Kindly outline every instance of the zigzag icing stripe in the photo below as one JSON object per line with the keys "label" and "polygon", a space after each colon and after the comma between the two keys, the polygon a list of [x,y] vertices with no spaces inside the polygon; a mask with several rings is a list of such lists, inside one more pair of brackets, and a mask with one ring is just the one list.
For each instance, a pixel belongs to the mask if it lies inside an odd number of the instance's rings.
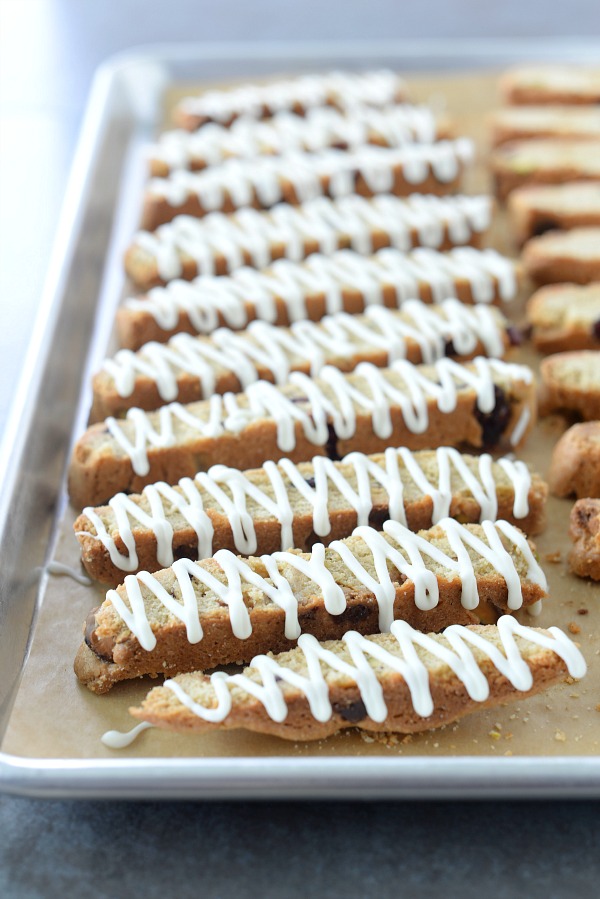
{"label": "zigzag icing stripe", "polygon": [[[233,373],[244,389],[259,379],[258,366],[271,372],[276,385],[285,383],[292,371],[308,361],[311,376],[316,377],[329,360],[350,359],[360,353],[385,351],[388,364],[406,357],[409,340],[420,348],[422,362],[430,364],[443,357],[450,341],[455,355],[468,355],[481,341],[487,356],[503,356],[502,326],[489,309],[469,307],[453,299],[448,299],[438,307],[429,306],[418,300],[407,300],[402,306],[402,314],[377,306],[368,307],[366,314],[357,317],[343,312],[324,317],[319,323],[298,320],[288,329],[277,327],[261,320],[250,322],[246,333],[237,333],[225,328],[214,330],[209,340],[196,338],[186,333],[177,334],[165,344],[150,342],[136,353],[125,349],[103,363],[103,370],[113,379],[116,392],[124,398],[132,395],[138,375],[153,380],[157,386],[160,397],[167,403],[178,396],[178,378],[183,372],[199,379],[203,398],[213,395],[223,372]],[[216,316],[218,306],[216,301],[209,310]]]}
{"label": "zigzag icing stripe", "polygon": [[315,152],[332,147],[355,149],[369,143],[379,143],[388,147],[399,147],[411,142],[432,143],[436,138],[437,129],[434,114],[426,107],[403,104],[380,109],[366,106],[356,108],[349,117],[332,108],[316,108],[309,110],[305,117],[282,111],[266,122],[244,118],[236,120],[229,128],[216,124],[207,124],[197,131],[175,130],[165,132],[149,150],[150,158],[167,164],[171,170],[190,168],[194,162],[209,166],[218,165],[230,158],[249,158],[264,154],[283,154],[295,151]]}
{"label": "zigzag icing stripe", "polygon": [[150,625],[141,589],[141,584],[173,616],[184,623],[188,641],[194,645],[204,638],[194,585],[202,584],[227,606],[233,634],[240,639],[247,639],[252,632],[252,624],[244,596],[244,585],[256,588],[285,613],[285,636],[296,640],[300,634],[299,603],[281,567],[289,566],[314,584],[322,594],[325,609],[332,615],[341,615],[347,607],[345,592],[334,578],[325,556],[337,555],[343,564],[376,599],[379,609],[379,630],[388,632],[394,620],[394,606],[397,586],[393,578],[402,575],[414,585],[415,604],[420,610],[429,611],[437,606],[440,592],[438,577],[427,563],[427,559],[446,570],[445,577],[459,576],[462,583],[461,602],[465,609],[477,609],[479,598],[473,557],[485,560],[505,581],[508,593],[507,604],[510,610],[520,609],[523,601],[521,580],[512,554],[503,546],[502,535],[521,554],[527,565],[527,579],[545,590],[547,585],[544,573],[536,561],[525,536],[510,523],[484,521],[481,525],[485,539],[474,533],[472,526],[464,526],[452,519],[442,519],[437,525],[444,533],[456,558],[445,553],[431,541],[395,521],[384,522],[383,533],[362,525],[355,529],[352,536],[362,538],[372,559],[375,577],[368,571],[350,549],[347,540],[334,540],[327,549],[317,542],[309,555],[283,552],[260,556],[268,577],[263,577],[242,558],[227,550],[219,550],[213,557],[223,571],[224,580],[218,579],[205,567],[188,559],[179,559],[172,566],[181,600],[176,599],[155,576],[146,572],[126,576],[124,583],[126,602],[115,589],[107,591],[107,599],[146,652],[156,647],[156,637]]}
{"label": "zigzag icing stripe", "polygon": [[361,177],[372,194],[393,193],[395,174],[400,169],[405,180],[411,184],[422,184],[431,174],[440,183],[449,183],[458,177],[462,167],[471,162],[474,148],[468,139],[461,138],[454,141],[442,141],[429,145],[414,144],[392,149],[369,146],[350,152],[330,149],[315,154],[295,152],[279,156],[262,156],[247,160],[231,159],[218,166],[197,173],[178,169],[165,178],[152,178],[148,185],[148,195],[166,200],[171,207],[182,206],[192,196],[197,197],[204,212],[221,210],[229,196],[235,208],[252,206],[255,197],[262,208],[272,207],[284,199],[284,184],[292,185],[298,204],[326,194],[335,198],[356,193],[356,178]]}
{"label": "zigzag icing stripe", "polygon": [[[107,550],[114,565],[124,571],[135,571],[139,565],[133,526],[137,523],[154,534],[157,545],[157,560],[162,567],[173,565],[173,527],[166,509],[175,509],[197,533],[199,559],[213,555],[214,526],[204,507],[203,494],[216,502],[218,511],[229,519],[236,550],[243,555],[254,555],[258,546],[254,520],[248,509],[248,500],[252,500],[269,515],[274,516],[281,526],[281,550],[294,545],[291,492],[295,489],[312,508],[313,530],[318,537],[326,537],[330,532],[329,496],[331,487],[337,489],[356,514],[358,526],[367,525],[373,506],[372,483],[383,488],[387,495],[390,518],[406,525],[404,502],[405,486],[411,482],[433,501],[432,522],[436,523],[449,515],[452,496],[451,476],[454,469],[481,509],[480,521],[496,519],[498,506],[492,458],[488,453],[478,457],[476,472],[470,469],[459,452],[452,448],[442,447],[436,451],[437,480],[429,480],[419,462],[420,454],[405,449],[387,448],[382,465],[362,453],[351,453],[339,464],[320,456],[313,458],[313,485],[306,481],[296,465],[288,459],[277,464],[267,461],[262,469],[268,478],[270,490],[266,492],[239,470],[220,465],[180,481],[177,489],[161,481],[145,488],[142,495],[148,501],[148,512],[123,493],[110,499],[109,505],[114,515],[116,533],[126,548],[127,554],[120,553],[113,535],[93,507],[84,508],[83,513],[95,528],[97,538]],[[513,512],[515,518],[525,518],[529,513],[528,497],[532,477],[524,462],[501,459],[499,463],[509,480],[514,493]],[[353,485],[340,469],[344,465],[351,465]]]}
{"label": "zigzag icing stripe", "polygon": [[352,374],[346,375],[329,365],[323,368],[317,380],[299,372],[291,373],[288,382],[296,391],[258,380],[240,394],[213,395],[209,400],[185,406],[175,402],[162,407],[155,413],[147,413],[137,408],[129,409],[125,420],[108,417],[105,424],[112,437],[129,458],[136,475],[146,475],[149,469],[148,448],[175,446],[182,428],[205,437],[215,438],[227,433],[238,434],[251,423],[263,419],[275,421],[278,448],[285,453],[291,452],[296,446],[296,425],[300,426],[306,439],[314,445],[324,446],[330,437],[330,425],[338,438],[347,439],[355,435],[358,412],[370,415],[374,434],[381,439],[388,439],[392,432],[391,407],[399,407],[406,427],[413,433],[423,434],[428,428],[428,400],[433,399],[442,413],[448,414],[456,408],[459,390],[467,386],[476,392],[478,409],[485,414],[495,407],[495,374],[530,382],[533,375],[528,367],[478,357],[466,366],[447,358],[441,359],[429,368],[399,360],[387,369],[379,369],[368,363],[361,363]]}
{"label": "zigzag icing stripe", "polygon": [[232,710],[233,702],[230,686],[238,687],[257,699],[273,721],[283,722],[289,713],[281,684],[286,683],[302,692],[308,701],[312,716],[319,722],[329,721],[333,713],[323,666],[347,676],[358,686],[366,713],[373,722],[384,722],[388,713],[380,681],[370,659],[401,675],[408,687],[414,711],[422,718],[430,717],[434,710],[427,666],[415,649],[421,648],[449,667],[464,686],[471,700],[483,703],[489,696],[489,686],[473,650],[481,651],[517,691],[526,692],[533,686],[533,676],[519,649],[515,637],[550,651],[563,660],[571,677],[580,678],[586,674],[586,664],[578,649],[559,628],[551,627],[547,633],[522,625],[511,616],[502,616],[497,624],[502,650],[473,629],[453,624],[443,632],[443,641],[417,631],[404,621],[395,621],[391,626],[391,632],[397,641],[397,651],[391,652],[378,644],[377,637],[369,638],[352,631],[342,637],[351,657],[350,663],[323,646],[312,635],[302,634],[297,644],[305,659],[307,675],[299,674],[272,657],[259,655],[250,662],[258,676],[252,679],[245,674],[214,673],[210,678],[217,703],[210,708],[196,703],[177,680],[166,680],[164,686],[171,690],[185,707],[202,720],[213,723],[223,722]]}
{"label": "zigzag icing stripe", "polygon": [[485,231],[491,223],[492,201],[488,196],[462,196],[440,197],[416,194],[404,199],[382,194],[369,200],[355,195],[334,199],[319,197],[300,206],[280,203],[267,212],[247,208],[230,215],[214,212],[200,219],[182,215],[152,232],[138,232],[134,244],[156,261],[160,277],[167,282],[182,275],[182,255],[191,258],[202,275],[214,275],[217,255],[225,258],[229,272],[242,267],[246,253],[256,268],[265,268],[271,261],[274,246],[289,260],[298,261],[305,257],[305,244],[316,245],[321,253],[329,255],[338,249],[341,235],[349,236],[352,249],[363,255],[374,253],[374,235],[384,233],[393,247],[406,252],[411,246],[411,233],[416,231],[420,246],[441,247],[446,229],[454,244],[467,244],[472,235]]}
{"label": "zigzag icing stripe", "polygon": [[184,98],[179,105],[183,112],[219,122],[226,122],[241,115],[251,118],[259,119],[283,110],[307,109],[332,104],[339,108],[353,110],[361,105],[385,106],[395,102],[406,93],[405,82],[394,72],[386,69],[361,73],[339,72],[303,76],[267,84],[246,84],[233,89],[207,91],[196,97],[192,96]]}

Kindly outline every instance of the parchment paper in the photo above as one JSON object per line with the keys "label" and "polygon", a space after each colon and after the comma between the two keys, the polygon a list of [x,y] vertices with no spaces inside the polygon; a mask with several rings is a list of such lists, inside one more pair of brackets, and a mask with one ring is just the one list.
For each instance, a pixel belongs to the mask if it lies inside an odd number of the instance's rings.
{"label": "parchment paper", "polygon": [[[600,585],[571,576],[565,560],[570,545],[567,534],[571,500],[549,499],[548,529],[535,540],[550,584],[550,595],[539,618],[522,615],[523,622],[541,626],[557,625],[568,630],[581,647],[590,669],[584,681],[562,684],[545,694],[489,711],[481,711],[443,729],[408,738],[396,735],[366,736],[352,730],[318,743],[295,744],[274,738],[235,732],[193,737],[148,730],[132,746],[117,753],[104,747],[99,738],[108,729],[127,730],[135,723],[126,709],[139,703],[154,682],[150,678],[118,685],[106,696],[96,696],[78,684],[71,667],[81,636],[82,624],[90,608],[101,603],[105,590],[99,586],[83,587],[67,577],[49,577],[29,656],[2,748],[5,752],[32,758],[186,757],[349,755],[422,755],[433,756],[490,755],[596,755],[600,750]],[[485,115],[498,103],[493,75],[409,77],[412,96],[452,115],[459,133],[471,134],[478,142],[479,162],[466,185],[468,193],[489,189],[485,167]],[[566,424],[555,416],[540,422],[521,457],[545,475],[553,446]],[[76,513],[68,507],[61,528],[55,559],[78,568],[78,546],[71,529]],[[513,255],[501,209],[488,244]],[[520,348],[513,358],[537,367],[538,357],[531,349]],[[526,285],[521,300],[506,311],[517,322],[522,316],[522,301],[531,291]],[[185,91],[178,88],[167,97],[167,107]]]}

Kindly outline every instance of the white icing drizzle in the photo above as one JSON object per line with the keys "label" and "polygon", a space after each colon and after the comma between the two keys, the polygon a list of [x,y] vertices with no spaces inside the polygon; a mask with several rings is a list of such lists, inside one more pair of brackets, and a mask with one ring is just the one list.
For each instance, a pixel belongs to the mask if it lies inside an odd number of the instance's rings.
{"label": "white icing drizzle", "polygon": [[50,575],[59,576],[67,576],[74,580],[82,586],[90,586],[92,583],[91,579],[76,569],[60,562],[53,560],[46,565],[45,569]]}
{"label": "white icing drizzle", "polygon": [[116,750],[125,748],[132,744],[141,733],[149,729],[153,728],[153,725],[147,722],[143,722],[126,732],[121,732],[114,730],[107,731],[101,737],[101,742],[108,748]]}
{"label": "white icing drizzle", "polygon": [[[467,306],[454,299],[448,299],[438,306],[429,306],[419,300],[404,300],[401,313],[379,306],[368,307],[364,316],[340,312],[324,317],[319,323],[298,320],[288,329],[257,320],[250,323],[246,332],[238,333],[226,328],[215,330],[210,339],[200,339],[185,333],[177,334],[165,344],[154,342],[147,343],[137,353],[124,349],[103,363],[102,369],[113,379],[115,392],[122,397],[131,396],[135,389],[137,376],[154,380],[161,398],[166,402],[176,399],[179,392],[178,377],[184,372],[198,379],[202,398],[206,398],[216,392],[218,378],[231,373],[238,379],[243,389],[261,377],[258,367],[271,373],[276,384],[284,383],[292,372],[308,362],[311,376],[316,377],[326,364],[340,365],[335,360],[350,361],[367,353],[386,351],[386,365],[407,356],[409,343],[418,345],[423,363],[432,363],[445,355],[447,342],[452,341],[455,355],[470,355],[480,341],[486,354],[495,358],[504,354],[503,325],[488,308]],[[217,304],[211,308],[217,313]]]}
{"label": "white icing drizzle", "polygon": [[531,417],[531,410],[526,406],[521,413],[520,417],[511,435],[510,440],[512,446],[517,446],[525,433],[529,424]]}
{"label": "white icing drizzle", "polygon": [[189,169],[193,163],[209,166],[218,165],[231,158],[249,158],[265,154],[285,154],[293,151],[314,152],[333,147],[354,149],[370,143],[379,143],[390,148],[402,146],[408,143],[432,143],[436,140],[437,129],[434,115],[428,107],[402,104],[379,109],[367,106],[356,107],[349,117],[332,108],[313,108],[304,116],[282,111],[267,121],[239,117],[230,127],[210,123],[192,133],[183,129],[168,131],[162,134],[158,142],[149,149],[150,158],[165,163],[171,171],[177,169]]}
{"label": "white icing drizzle", "polygon": [[250,663],[260,676],[259,681],[242,674],[213,673],[211,681],[217,703],[211,708],[196,703],[177,680],[166,680],[164,686],[171,690],[185,707],[202,720],[213,723],[222,722],[230,714],[233,703],[229,687],[234,685],[259,700],[272,720],[279,723],[286,719],[288,711],[281,684],[285,683],[301,691],[308,701],[312,716],[319,722],[329,721],[333,713],[323,666],[347,676],[356,683],[368,717],[378,724],[386,720],[387,711],[381,683],[369,661],[369,657],[401,675],[409,689],[414,712],[427,719],[434,711],[428,668],[414,649],[419,646],[451,669],[473,701],[484,702],[490,696],[489,684],[478,663],[472,647],[484,653],[496,669],[518,692],[527,692],[533,685],[533,675],[516,642],[515,636],[556,654],[565,664],[571,677],[582,678],[586,672],[586,664],[579,650],[559,628],[550,627],[547,634],[526,626],[507,615],[498,620],[497,631],[503,649],[472,629],[461,625],[452,625],[443,632],[447,645],[414,629],[406,621],[395,621],[390,629],[397,641],[400,654],[390,652],[373,640],[352,631],[342,637],[353,661],[349,663],[319,643],[312,635],[303,634],[297,643],[305,658],[307,676],[299,674],[278,661],[276,657],[258,655]]}
{"label": "white icing drizzle", "polygon": [[[372,577],[350,550],[347,540],[336,540],[330,544],[328,553],[335,553],[365,587],[374,594],[379,608],[379,629],[388,632],[393,622],[396,587],[393,578],[398,571],[414,584],[414,602],[419,610],[428,611],[438,606],[439,584],[436,575],[426,564],[426,558],[461,578],[461,602],[466,609],[476,609],[479,599],[474,564],[467,547],[478,557],[485,559],[506,582],[508,594],[507,605],[512,611],[520,608],[523,601],[521,581],[512,555],[504,547],[500,534],[521,553],[527,565],[526,579],[546,590],[547,585],[545,575],[535,559],[525,536],[508,522],[481,522],[485,540],[454,520],[446,518],[437,523],[448,539],[455,559],[423,536],[413,533],[398,521],[386,521],[382,527],[389,540],[379,532],[367,526],[356,527],[353,536],[362,538],[373,558],[377,578]],[[322,594],[325,609],[332,615],[340,615],[346,608],[346,595],[325,564],[325,546],[317,542],[307,557],[286,551],[260,556],[268,575],[265,579],[249,566],[247,560],[227,550],[219,550],[213,557],[223,570],[224,582],[218,579],[199,563],[186,559],[179,559],[171,566],[183,601],[176,600],[152,574],[127,575],[124,581],[125,601],[116,590],[109,590],[106,597],[144,650],[150,651],[156,647],[156,638],[151,628],[141,590],[140,584],[176,618],[185,624],[188,642],[197,644],[203,636],[194,584],[202,584],[227,606],[234,636],[243,640],[252,634],[252,624],[244,598],[243,585],[249,585],[259,590],[285,613],[285,634],[288,639],[297,639],[300,634],[298,601],[281,569],[285,565],[297,570],[315,584]]]}
{"label": "white icing drizzle", "polygon": [[171,403],[150,414],[138,408],[130,408],[124,420],[107,417],[105,424],[114,441],[130,459],[134,473],[144,476],[150,469],[148,451],[150,447],[165,448],[177,445],[182,429],[207,438],[215,438],[227,433],[238,434],[252,423],[261,420],[272,420],[276,423],[278,448],[285,453],[291,452],[296,446],[296,426],[301,428],[306,439],[314,445],[324,446],[330,437],[329,424],[338,438],[347,439],[356,434],[357,414],[370,415],[374,434],[381,439],[388,439],[392,432],[391,407],[400,408],[406,428],[413,433],[423,434],[428,428],[428,400],[433,399],[442,413],[449,414],[456,409],[459,391],[467,386],[475,390],[477,407],[483,414],[492,411],[495,402],[494,375],[531,382],[532,371],[525,366],[478,357],[466,366],[444,357],[430,367],[414,365],[405,360],[397,360],[389,368],[379,369],[369,363],[361,363],[351,375],[345,375],[331,366],[324,366],[318,380],[294,371],[288,378],[288,386],[280,387],[265,381],[254,382],[241,394],[212,395],[209,400],[187,405]]}
{"label": "white icing drizzle", "polygon": [[302,76],[266,84],[245,84],[229,90],[218,89],[203,92],[200,96],[185,97],[179,105],[183,112],[206,120],[226,123],[242,115],[249,118],[259,119],[278,112],[300,108],[304,110],[332,104],[339,108],[353,111],[362,105],[385,106],[394,103],[406,94],[405,82],[394,72],[386,69],[359,73],[335,71],[328,73]]}
{"label": "white icing drizzle", "polygon": [[[331,529],[329,507],[331,486],[335,487],[357,515],[357,525],[367,525],[373,506],[373,485],[383,488],[387,496],[390,518],[406,525],[404,498],[406,484],[411,481],[425,495],[433,499],[432,522],[436,523],[449,515],[452,498],[452,469],[456,472],[480,507],[480,521],[496,519],[498,510],[497,491],[492,469],[493,459],[488,453],[477,457],[477,471],[471,470],[455,448],[441,447],[436,450],[437,480],[429,480],[420,463],[421,454],[389,447],[385,452],[382,465],[363,453],[352,452],[339,464],[319,455],[312,460],[314,486],[308,483],[296,464],[284,459],[277,465],[269,460],[262,469],[269,480],[270,492],[263,490],[242,471],[220,465],[179,482],[179,490],[163,482],[146,487],[143,492],[149,506],[149,512],[122,492],[110,500],[115,526],[109,530],[96,510],[89,506],[82,511],[95,529],[97,538],[108,552],[113,565],[123,571],[135,571],[139,566],[134,529],[136,523],[153,533],[156,540],[158,564],[165,568],[173,564],[173,526],[169,518],[169,508],[175,509],[197,533],[199,559],[213,555],[214,526],[204,507],[203,492],[216,500],[218,513],[226,515],[229,520],[236,550],[243,555],[253,555],[258,547],[255,522],[248,508],[249,498],[281,525],[281,551],[294,545],[292,496],[295,488],[312,508],[313,530],[318,537],[326,537]],[[513,514],[516,519],[525,518],[529,512],[528,494],[531,488],[531,475],[524,462],[501,459],[499,463],[509,480],[514,493]],[[121,553],[114,538],[117,533],[128,553]],[[341,469],[345,465],[353,466],[350,479]],[[90,537],[88,531],[78,533]]]}
{"label": "white icing drizzle", "polygon": [[166,283],[182,275],[182,254],[195,261],[199,275],[214,275],[217,256],[225,258],[229,273],[243,266],[247,255],[255,268],[263,268],[271,262],[273,247],[282,248],[284,257],[296,262],[306,257],[305,246],[316,243],[321,254],[330,255],[337,249],[343,236],[349,237],[352,249],[364,256],[373,253],[375,234],[386,234],[392,247],[406,252],[412,245],[411,233],[416,232],[420,246],[436,248],[442,244],[446,230],[453,244],[464,244],[490,226],[493,202],[486,196],[459,196],[441,197],[417,194],[404,198],[381,194],[370,199],[355,195],[334,199],[319,197],[298,207],[283,203],[265,211],[246,208],[229,215],[214,211],[203,218],[181,216],[151,232],[138,232],[133,243],[156,261],[159,275]]}
{"label": "white icing drizzle", "polygon": [[204,212],[221,210],[229,196],[235,208],[252,206],[256,199],[261,208],[270,208],[284,199],[284,184],[292,185],[298,203],[303,203],[323,195],[339,197],[355,193],[356,181],[359,175],[372,194],[393,193],[395,172],[400,171],[409,184],[422,184],[431,174],[439,183],[448,183],[457,178],[462,168],[472,160],[473,148],[471,141],[463,137],[453,141],[441,141],[434,144],[414,144],[392,149],[368,146],[348,152],[332,149],[314,153],[291,152],[280,156],[261,156],[247,160],[230,159],[218,166],[198,172],[177,169],[166,178],[152,178],[148,184],[148,195],[164,199],[172,207],[182,206],[192,196],[197,197]]}
{"label": "white icing drizzle", "polygon": [[469,285],[474,302],[478,304],[490,304],[497,292],[503,302],[513,301],[517,290],[516,269],[511,260],[490,249],[481,251],[470,247],[461,247],[444,254],[428,248],[418,248],[409,253],[389,248],[367,257],[350,250],[341,250],[328,257],[316,253],[300,264],[280,259],[264,271],[242,266],[227,277],[201,276],[190,282],[176,280],[161,288],[155,288],[143,299],[130,298],[125,301],[124,308],[152,316],[161,329],[170,330],[177,327],[180,315],[186,314],[195,330],[202,335],[212,333],[219,325],[220,315],[228,327],[238,330],[247,326],[249,306],[253,309],[256,319],[273,323],[277,318],[277,301],[284,303],[290,322],[307,319],[307,298],[312,295],[324,296],[326,314],[334,314],[343,310],[343,291],[349,288],[360,291],[367,307],[383,305],[385,287],[395,289],[397,307],[405,309],[409,299],[419,296],[422,285],[429,285],[435,303],[454,297],[458,280],[465,280]]}

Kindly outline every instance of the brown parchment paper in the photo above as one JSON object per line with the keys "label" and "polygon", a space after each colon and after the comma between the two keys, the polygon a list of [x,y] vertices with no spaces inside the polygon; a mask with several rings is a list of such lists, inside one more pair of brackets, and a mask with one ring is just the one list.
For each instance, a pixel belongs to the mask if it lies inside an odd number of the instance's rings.
{"label": "brown parchment paper", "polygon": [[[569,547],[567,528],[572,501],[549,499],[547,528],[536,540],[551,592],[538,619],[523,615],[523,622],[541,626],[557,625],[570,631],[586,657],[590,670],[584,681],[563,684],[540,696],[469,716],[459,723],[410,738],[363,735],[351,730],[322,742],[297,744],[270,737],[236,732],[191,737],[148,730],[129,748],[115,752],[104,747],[99,738],[108,729],[127,730],[134,724],[127,707],[138,704],[155,681],[148,679],[116,686],[107,696],[96,696],[78,684],[71,667],[81,637],[82,625],[89,609],[101,602],[105,591],[99,586],[83,587],[67,577],[50,576],[31,649],[2,748],[6,752],[29,758],[198,757],[347,755],[408,756],[597,755],[600,751],[600,585],[571,576],[565,563]],[[413,97],[451,115],[459,132],[476,138],[480,159],[466,186],[468,193],[489,189],[485,163],[485,116],[497,103],[494,75],[477,73],[466,76],[445,75],[409,77]],[[540,422],[521,457],[545,475],[552,448],[566,423],[557,416]],[[78,567],[78,547],[71,528],[76,512],[67,508],[54,557],[68,566]],[[504,252],[514,254],[501,209],[488,243]],[[529,348],[519,348],[514,357],[537,368],[538,356]],[[522,318],[522,301],[508,308],[507,313],[517,321]],[[185,91],[179,88],[168,95],[167,107]],[[530,292],[525,285],[522,300]]]}

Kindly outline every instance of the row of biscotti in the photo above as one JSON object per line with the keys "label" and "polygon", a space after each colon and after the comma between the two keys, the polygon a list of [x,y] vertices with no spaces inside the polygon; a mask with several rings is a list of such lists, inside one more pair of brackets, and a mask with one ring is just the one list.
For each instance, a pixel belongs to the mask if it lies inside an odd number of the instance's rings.
{"label": "row of biscotti", "polygon": [[296,205],[318,196],[342,197],[351,194],[370,196],[384,192],[404,196],[415,190],[439,195],[454,191],[473,150],[468,140],[448,140],[448,123],[438,123],[429,109],[398,103],[405,98],[405,85],[393,72],[339,74],[309,77],[310,90],[301,78],[262,86],[247,86],[184,99],[175,110],[175,119],[185,130],[166,132],[149,153],[152,178],[145,193],[143,225],[151,230],[181,213],[201,217],[214,210],[230,212],[247,206],[266,210],[282,200]]}
{"label": "row of biscotti", "polygon": [[527,184],[550,184],[571,181],[600,181],[600,169],[597,162],[600,143],[600,111],[598,104],[600,93],[600,69],[586,68],[578,66],[532,66],[519,68],[505,74],[500,85],[503,99],[511,105],[493,114],[491,118],[492,142],[497,148],[491,158],[498,196],[503,199],[517,187]]}
{"label": "row of biscotti", "polygon": [[[582,678],[587,667],[577,648],[555,627],[547,631],[526,627],[500,612],[535,605],[545,593],[545,579],[524,536],[507,522],[465,526],[447,518],[430,530],[414,534],[396,522],[386,522],[383,535],[369,528],[358,528],[350,538],[334,541],[328,549],[317,543],[310,554],[292,551],[245,560],[224,550],[201,562],[182,560],[155,575],[129,576],[118,590],[109,591],[103,605],[90,613],[74,667],[79,680],[95,693],[106,693],[118,682],[148,674],[179,675],[151,692],[141,709],[130,710],[142,721],[172,730],[201,731],[217,728],[244,728],[300,740],[329,736],[345,726],[412,733],[453,721],[476,708],[535,693],[562,680],[566,674]],[[255,656],[243,674],[214,673],[210,678],[195,669],[226,665]],[[123,735],[111,732],[103,738],[107,746],[124,746]],[[473,626],[490,615],[498,625]],[[450,621],[442,635],[422,631],[441,629]]]}
{"label": "row of biscotti", "polygon": [[[511,122],[521,140],[502,145],[492,157],[492,168],[495,174],[499,196],[508,197],[509,214],[517,243],[525,245],[522,255],[523,270],[538,285],[553,285],[532,296],[527,308],[535,345],[545,353],[600,347],[600,294],[594,282],[600,280],[600,170],[597,163],[600,147],[600,110],[596,104],[558,107],[521,105],[501,111],[493,118],[497,143],[510,136]],[[548,100],[565,90],[574,92],[568,102],[585,103],[599,75],[583,68],[541,69],[537,93]],[[503,83],[504,93],[509,99],[524,104],[533,95],[524,87],[532,85],[532,69],[508,74]]]}

